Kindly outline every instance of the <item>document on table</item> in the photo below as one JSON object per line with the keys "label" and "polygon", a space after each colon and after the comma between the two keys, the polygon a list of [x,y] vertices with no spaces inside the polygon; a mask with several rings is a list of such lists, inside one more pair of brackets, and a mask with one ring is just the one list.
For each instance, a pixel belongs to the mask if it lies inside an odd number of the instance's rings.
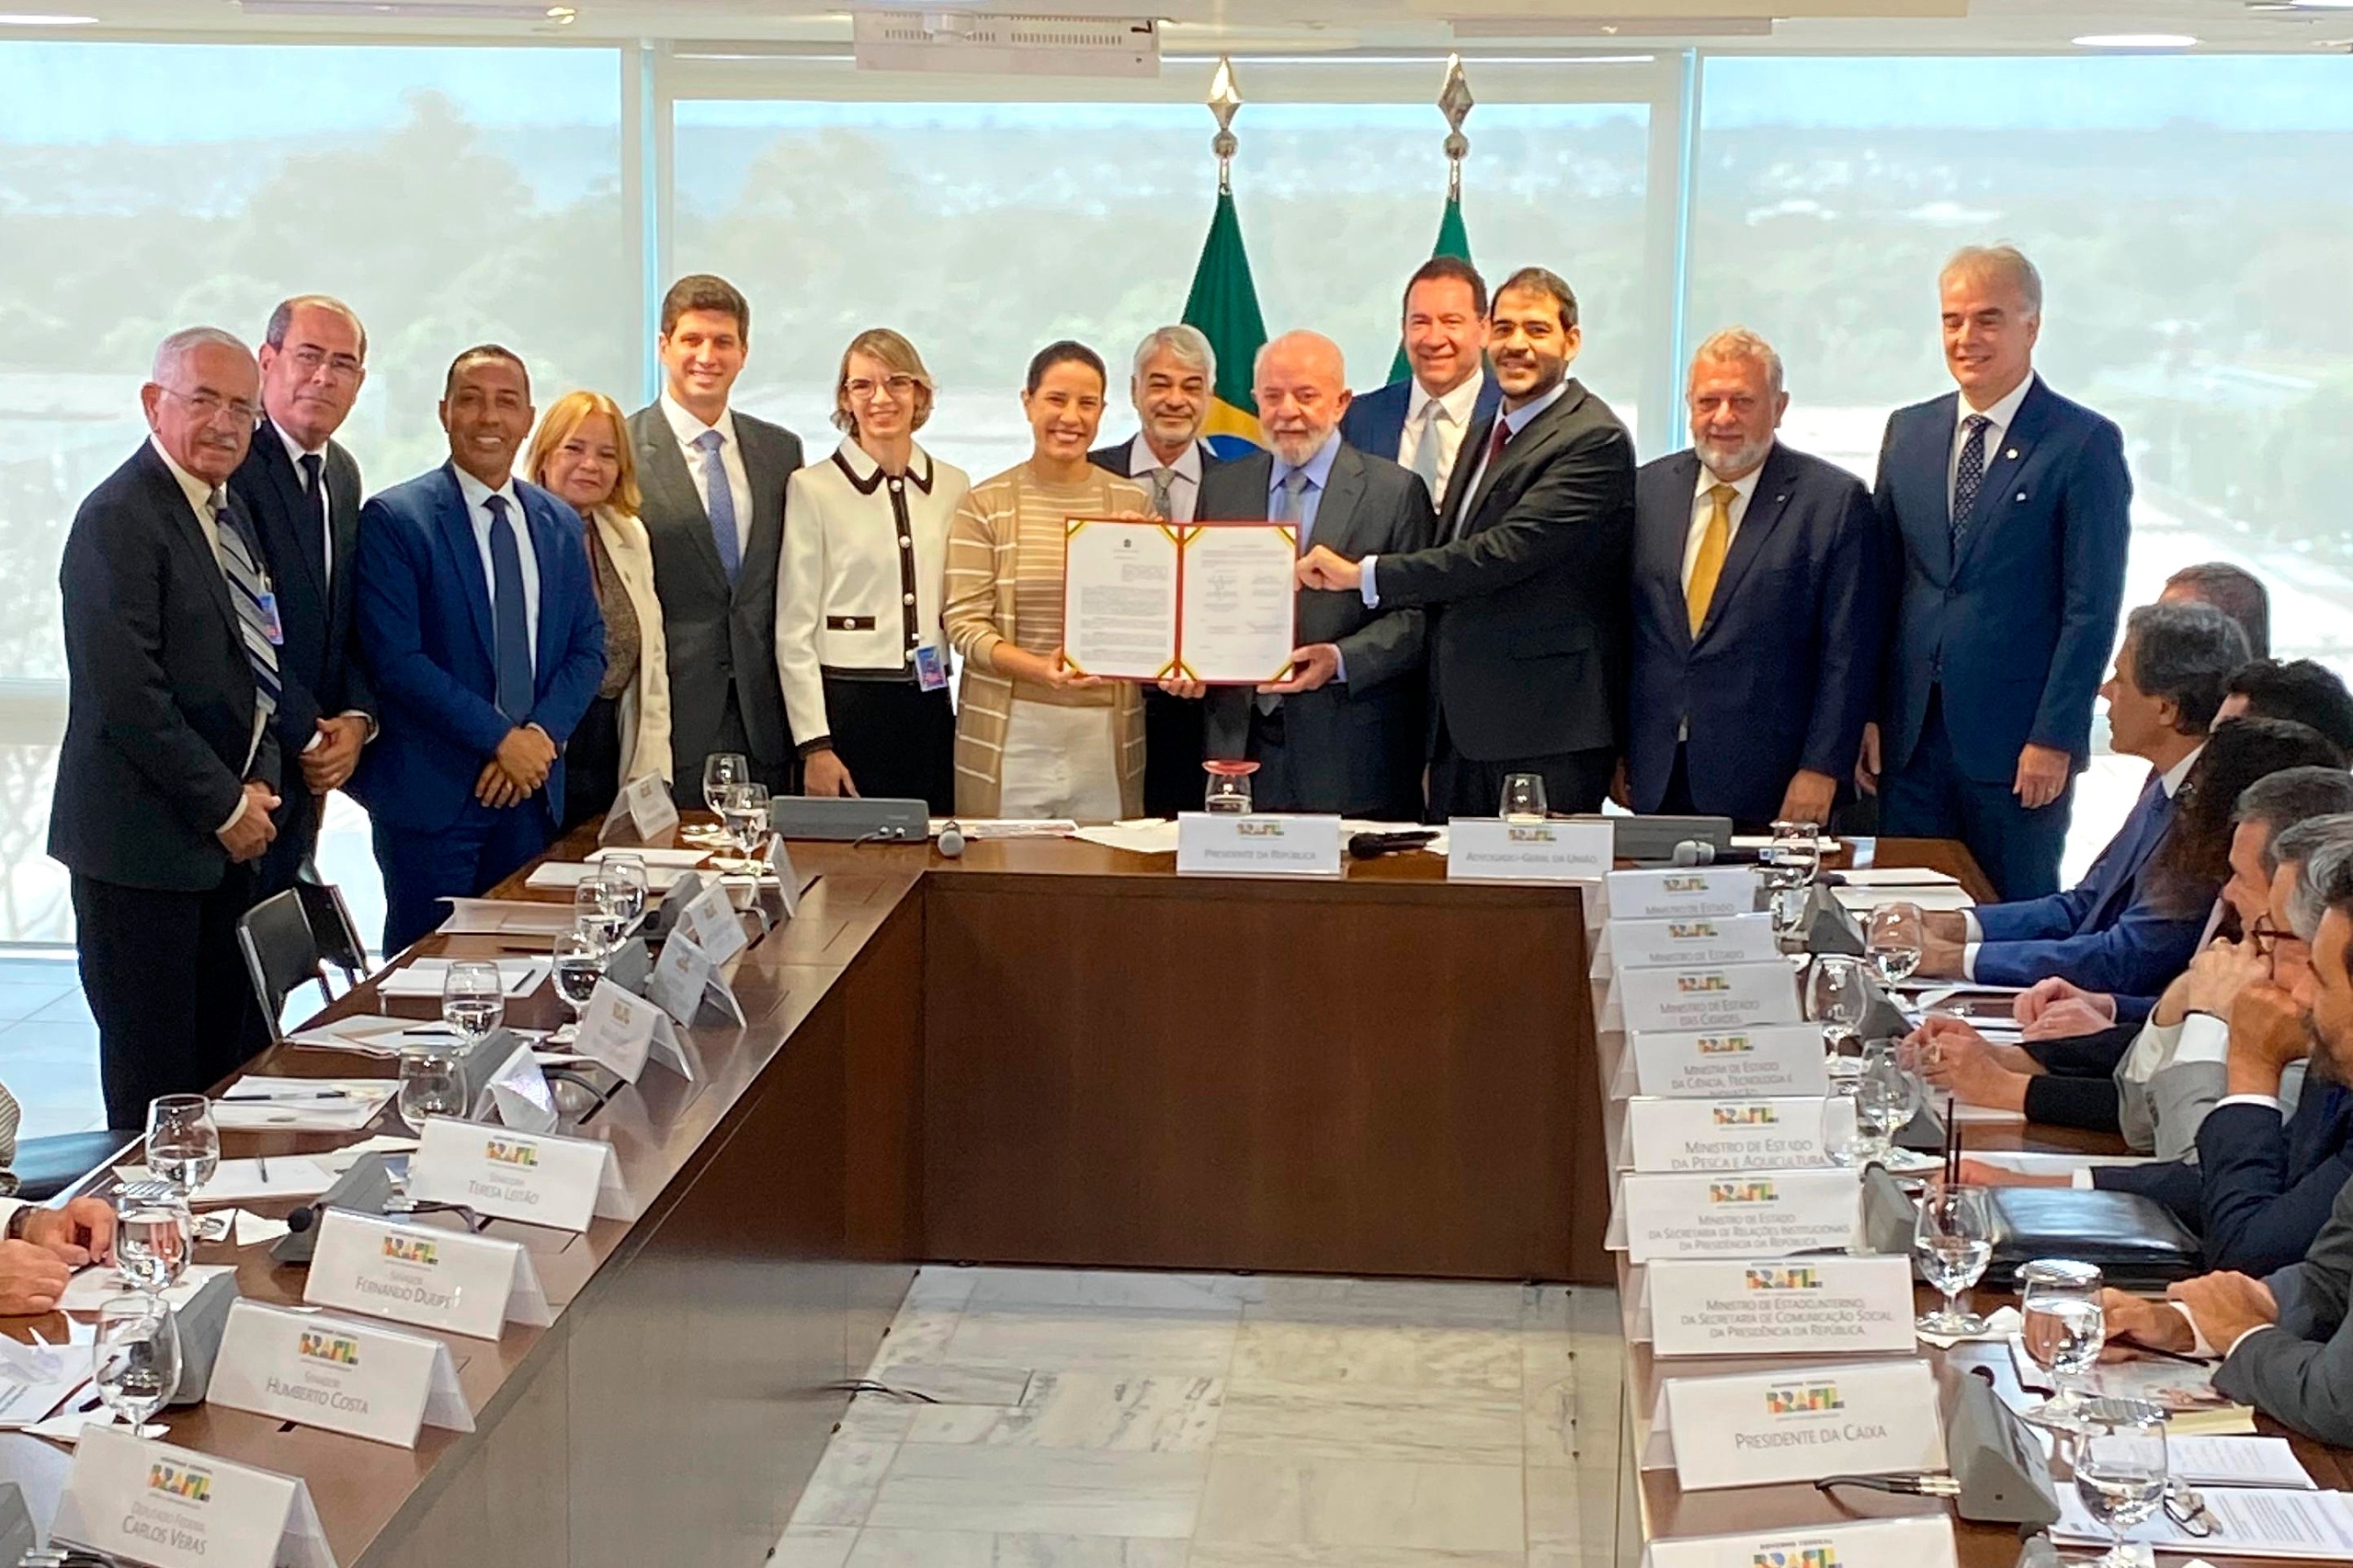
{"label": "document on table", "polygon": [[657,870],[681,870],[700,867],[711,858],[711,851],[700,848],[647,847],[616,847],[599,848],[585,857],[588,863],[600,865],[608,859],[622,857],[631,857],[640,860],[650,872]]}
{"label": "document on table", "polygon": [[[1849,888],[1894,889],[1918,889],[1959,886],[1958,879],[1947,873],[1929,869],[1888,867],[1845,869],[1835,873]],[[1733,841],[1735,848],[1743,846],[1744,840],[1736,836]],[[1770,843],[1769,838],[1752,841],[1759,846]]]}
{"label": "document on table", "polygon": [[[87,1266],[74,1275],[57,1305],[60,1311],[73,1312],[95,1312],[106,1302],[132,1291],[112,1265]],[[234,1272],[233,1265],[190,1265],[179,1281],[162,1293],[162,1300],[175,1308],[186,1306],[203,1286],[217,1277]]]}
{"label": "document on table", "polygon": [[213,1097],[212,1111],[216,1124],[222,1130],[357,1131],[365,1129],[397,1091],[397,1081],[387,1078],[303,1078],[248,1075],[232,1085],[225,1095]]}
{"label": "document on table", "polygon": [[0,1335],[0,1427],[25,1426],[40,1421],[88,1381],[91,1374],[90,1356],[85,1346],[23,1345]]}
{"label": "document on table", "polygon": [[1178,826],[1174,821],[1159,818],[1131,819],[1100,826],[1076,828],[1071,836],[1100,846],[1142,854],[1176,854],[1178,847]]}
{"label": "document on table", "polygon": [[1840,905],[1851,913],[1864,913],[1889,903],[1912,903],[1925,913],[1957,912],[1973,908],[1976,902],[1959,887],[1882,886],[1849,887],[1834,889]]}
{"label": "document on table", "polygon": [[1297,529],[1290,524],[1225,523],[1175,527],[1160,523],[1072,518],[1066,525],[1064,652],[1073,666],[1088,675],[1148,681],[1174,673],[1212,684],[1253,685],[1283,678],[1294,643]]}
{"label": "document on table", "polygon": [[[212,1179],[194,1190],[189,1200],[192,1207],[283,1199],[316,1197],[333,1186],[335,1176],[315,1159],[303,1156],[280,1156],[267,1159],[239,1159],[220,1161]],[[119,1166],[118,1174],[124,1182],[150,1179],[153,1174],[142,1165]]]}
{"label": "document on table", "polygon": [[[385,975],[379,983],[380,995],[439,999],[451,960],[446,958],[423,958]],[[505,994],[510,1000],[530,995],[551,973],[551,960],[529,958],[503,958],[496,960]]]}
{"label": "document on table", "polygon": [[[2200,1492],[2214,1524],[2211,1536],[2192,1536],[2162,1510],[2153,1519],[2125,1531],[2127,1540],[2200,1556],[2252,1556],[2353,1562],[2353,1495],[2333,1492],[2211,1486]],[[2092,1518],[2070,1486],[2058,1491],[2061,1517],[2049,1532],[2056,1544],[2105,1546],[2111,1539],[2108,1528]]]}
{"label": "document on table", "polygon": [[2167,1467],[2172,1476],[2191,1485],[2315,1490],[2317,1484],[2297,1459],[2288,1439],[2279,1437],[2168,1435]]}
{"label": "document on table", "polygon": [[404,1045],[427,1043],[454,1044],[459,1037],[451,1027],[437,1020],[375,1014],[350,1015],[290,1035],[290,1043],[324,1049],[340,1050],[370,1056],[395,1058]]}
{"label": "document on table", "polygon": [[453,910],[438,929],[449,935],[506,935],[555,936],[574,929],[574,915],[571,904],[534,901],[463,898],[447,899]]}
{"label": "document on table", "polygon": [[928,835],[935,840],[949,824],[953,823],[966,840],[975,842],[983,840],[1075,836],[1079,825],[1072,819],[983,818],[928,818]]}
{"label": "document on table", "polygon": [[1163,523],[1072,518],[1065,525],[1063,650],[1070,664],[1083,673],[1112,678],[1154,680],[1175,669],[1177,659],[1181,556],[1178,529]]}

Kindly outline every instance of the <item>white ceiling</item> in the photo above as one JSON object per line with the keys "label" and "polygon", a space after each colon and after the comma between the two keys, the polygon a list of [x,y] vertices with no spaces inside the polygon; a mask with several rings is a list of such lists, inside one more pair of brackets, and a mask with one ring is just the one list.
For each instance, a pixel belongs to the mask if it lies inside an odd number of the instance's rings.
{"label": "white ceiling", "polygon": [[[2084,33],[2167,32],[2195,35],[2206,50],[2304,51],[2353,47],[2353,9],[2291,9],[2288,1],[2209,0],[1133,0],[1124,13],[1119,0],[983,0],[977,8],[1072,15],[1156,14],[1165,18],[1164,47],[1170,53],[1440,52],[1458,46],[1470,55],[1644,44],[1805,51],[2071,51],[2071,39]],[[847,10],[806,0],[572,0],[577,17],[564,27],[512,13],[538,8],[504,0],[256,0],[251,14],[236,0],[0,0],[0,11],[94,15],[99,25],[71,29],[71,37],[125,32],[218,36],[559,38],[584,40],[642,39],[840,49],[848,41]],[[976,0],[883,0],[907,9],[975,8]],[[0,26],[0,37],[26,36],[30,29]],[[263,5],[312,8],[268,11]],[[1769,17],[1769,33],[1752,30]]]}

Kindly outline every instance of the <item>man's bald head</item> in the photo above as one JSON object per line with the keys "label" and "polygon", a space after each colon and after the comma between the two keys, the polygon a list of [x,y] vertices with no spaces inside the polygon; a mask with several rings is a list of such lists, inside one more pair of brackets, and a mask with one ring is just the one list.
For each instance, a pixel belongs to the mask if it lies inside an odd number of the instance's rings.
{"label": "man's bald head", "polygon": [[1281,460],[1295,465],[1308,461],[1329,440],[1350,400],[1343,353],[1335,341],[1313,332],[1294,329],[1271,339],[1259,351],[1255,363],[1254,388],[1261,426],[1271,449]]}

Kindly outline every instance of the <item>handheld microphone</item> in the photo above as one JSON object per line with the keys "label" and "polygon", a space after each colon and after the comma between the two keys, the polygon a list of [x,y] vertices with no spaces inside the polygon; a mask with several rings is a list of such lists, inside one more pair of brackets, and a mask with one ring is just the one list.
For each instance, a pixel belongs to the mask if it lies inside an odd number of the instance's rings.
{"label": "handheld microphone", "polygon": [[1711,841],[1686,839],[1678,843],[1673,851],[1672,863],[1676,868],[1694,868],[1713,865],[1717,852]]}

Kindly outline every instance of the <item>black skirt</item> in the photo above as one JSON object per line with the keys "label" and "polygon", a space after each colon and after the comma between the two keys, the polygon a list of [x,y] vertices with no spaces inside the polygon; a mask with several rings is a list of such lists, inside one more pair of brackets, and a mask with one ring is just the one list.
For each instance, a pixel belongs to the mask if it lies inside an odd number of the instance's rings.
{"label": "black skirt", "polygon": [[955,721],[949,690],[924,691],[917,682],[895,679],[864,679],[827,674],[823,684],[833,747],[861,797],[924,800],[932,814],[945,816],[953,812]]}
{"label": "black skirt", "polygon": [[564,747],[565,788],[561,832],[565,834],[608,809],[620,790],[622,744],[618,699],[595,698]]}

